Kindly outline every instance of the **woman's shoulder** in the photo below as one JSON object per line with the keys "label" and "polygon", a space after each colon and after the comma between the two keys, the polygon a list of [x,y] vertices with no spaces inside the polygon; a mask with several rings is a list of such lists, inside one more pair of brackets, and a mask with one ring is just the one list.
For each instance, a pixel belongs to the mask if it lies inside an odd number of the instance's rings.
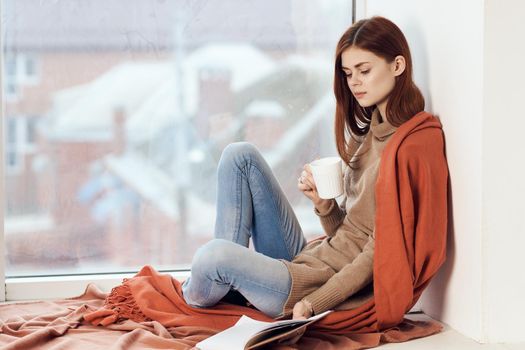
{"label": "woman's shoulder", "polygon": [[402,141],[400,147],[415,147],[419,146],[430,145],[440,141],[443,139],[443,128],[439,117],[426,111],[421,111],[403,123],[397,130],[397,131],[402,133]]}
{"label": "woman's shoulder", "polygon": [[444,154],[444,136],[442,128],[435,123],[425,127],[416,128],[406,135],[400,145],[397,153],[400,160],[406,160],[420,158],[422,157],[426,159]]}

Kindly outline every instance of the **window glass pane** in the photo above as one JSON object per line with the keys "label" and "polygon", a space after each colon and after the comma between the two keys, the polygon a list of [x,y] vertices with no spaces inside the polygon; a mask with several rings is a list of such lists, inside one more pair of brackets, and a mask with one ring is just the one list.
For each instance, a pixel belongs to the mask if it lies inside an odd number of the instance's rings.
{"label": "window glass pane", "polygon": [[[196,249],[212,237],[215,222],[216,178],[217,164],[224,146],[237,141],[248,141],[256,145],[270,165],[295,211],[307,238],[319,236],[323,231],[311,203],[295,186],[304,164],[318,157],[336,154],[333,132],[334,100],[332,89],[334,51],[338,38],[351,23],[351,1],[287,0],[155,1],[97,0],[37,2],[29,0],[5,0],[3,6],[4,52],[15,59],[5,61],[7,71],[16,71],[16,57],[31,57],[24,68],[29,76],[38,68],[38,81],[28,85],[20,81],[18,100],[7,100],[4,117],[38,116],[29,120],[24,139],[33,144],[31,152],[21,148],[17,161],[24,164],[19,173],[5,172],[7,203],[5,217],[7,275],[40,275],[124,271],[134,271],[144,264],[152,264],[159,268],[187,268]],[[8,128],[7,140],[14,140],[16,132]],[[14,162],[10,154],[5,162]]]}
{"label": "window glass pane", "polygon": [[5,82],[6,86],[6,90],[7,96],[15,96],[17,92],[17,90],[16,83],[11,80],[6,79],[7,81]]}
{"label": "window glass pane", "polygon": [[36,74],[36,63],[33,57],[28,56],[25,60],[25,75],[29,77],[35,76]]}
{"label": "window glass pane", "polygon": [[18,133],[17,130],[17,119],[13,117],[8,117],[7,120],[6,137],[8,146],[9,145],[16,145]]}
{"label": "window glass pane", "polygon": [[26,142],[31,145],[35,143],[36,141],[36,124],[38,120],[38,117],[28,117],[26,123]]}
{"label": "window glass pane", "polygon": [[14,151],[8,150],[7,155],[7,164],[9,169],[9,167],[13,168],[17,166],[17,156],[16,151]]}
{"label": "window glass pane", "polygon": [[7,57],[5,60],[5,69],[6,75],[11,77],[16,76],[17,68],[16,62],[16,58],[14,57]]}

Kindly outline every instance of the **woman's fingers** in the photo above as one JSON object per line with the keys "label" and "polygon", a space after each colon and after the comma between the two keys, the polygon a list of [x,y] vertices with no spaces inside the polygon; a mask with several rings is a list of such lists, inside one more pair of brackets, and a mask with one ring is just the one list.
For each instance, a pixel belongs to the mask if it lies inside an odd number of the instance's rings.
{"label": "woman's fingers", "polygon": [[299,188],[309,199],[314,200],[318,197],[317,190],[314,188],[312,188],[308,185],[303,184],[299,184],[298,186]]}
{"label": "woman's fingers", "polygon": [[310,186],[307,184],[303,183],[299,183],[298,186],[298,188],[302,191],[310,191],[312,190]]}
{"label": "woman's fingers", "polygon": [[305,170],[308,174],[312,175],[312,172],[311,167],[309,163],[308,163],[303,166],[304,172]]}
{"label": "woman's fingers", "polygon": [[306,196],[311,200],[315,202],[320,199],[319,198],[316,187],[311,170],[310,164],[308,163],[303,166],[304,167],[298,180],[298,187],[303,193]]}
{"label": "woman's fingers", "polygon": [[299,190],[306,196],[310,199],[313,200],[315,196],[314,195],[314,190],[308,185],[299,183],[298,186]]}
{"label": "woman's fingers", "polygon": [[306,188],[310,190],[314,190],[316,189],[315,184],[312,180],[311,178],[307,177],[303,177],[299,178],[299,183],[306,186]]}
{"label": "woman's fingers", "polygon": [[316,189],[315,182],[314,184],[313,179],[309,178],[305,178],[307,179],[305,180],[307,184],[312,190]]}
{"label": "woman's fingers", "polygon": [[302,180],[303,178],[302,182],[306,184],[312,189],[316,188],[315,183],[311,174],[304,170],[303,170],[301,174]]}

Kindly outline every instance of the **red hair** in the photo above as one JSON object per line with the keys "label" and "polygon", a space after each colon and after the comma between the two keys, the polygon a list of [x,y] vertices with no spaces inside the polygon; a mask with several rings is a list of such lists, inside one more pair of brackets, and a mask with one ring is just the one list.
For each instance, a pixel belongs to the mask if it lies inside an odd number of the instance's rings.
{"label": "red hair", "polygon": [[[425,102],[422,94],[413,81],[412,75],[413,71],[410,50],[405,37],[399,27],[389,20],[380,16],[375,16],[368,19],[363,19],[355,23],[345,31],[339,40],[336,49],[336,57],[334,71],[334,91],[336,100],[335,123],[335,135],[338,152],[342,159],[348,164],[360,143],[355,136],[363,136],[367,134],[370,128],[371,116],[377,106],[361,107],[358,103],[348,87],[345,74],[342,70],[342,61],[341,56],[342,52],[351,47],[355,47],[369,51],[391,63],[399,54],[405,58],[406,64],[404,72],[395,78],[395,85],[389,96],[386,108],[386,117],[391,124],[397,127],[424,109]],[[345,131],[350,135],[350,139],[347,143]]]}

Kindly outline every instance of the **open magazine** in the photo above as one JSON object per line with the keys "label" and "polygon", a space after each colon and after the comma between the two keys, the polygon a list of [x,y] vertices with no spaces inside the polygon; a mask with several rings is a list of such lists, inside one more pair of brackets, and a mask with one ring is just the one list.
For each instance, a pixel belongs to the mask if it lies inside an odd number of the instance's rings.
{"label": "open magazine", "polygon": [[255,349],[272,342],[292,338],[298,334],[300,329],[301,330],[310,324],[324,317],[333,310],[329,310],[322,313],[303,320],[284,320],[272,322],[265,322],[256,320],[243,315],[235,325],[227,329],[196,344],[196,347],[201,350],[221,350],[225,349],[234,350],[242,350]]}

